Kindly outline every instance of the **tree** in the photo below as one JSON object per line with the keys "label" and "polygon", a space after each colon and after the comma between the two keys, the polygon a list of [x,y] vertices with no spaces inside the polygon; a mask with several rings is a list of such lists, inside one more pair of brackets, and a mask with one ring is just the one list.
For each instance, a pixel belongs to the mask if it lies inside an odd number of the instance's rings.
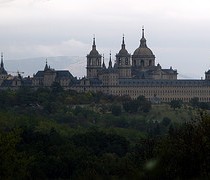
{"label": "tree", "polygon": [[63,92],[63,89],[61,85],[59,85],[61,84],[57,82],[53,82],[51,86],[52,92],[55,94],[62,92]]}
{"label": "tree", "polygon": [[135,100],[133,100],[123,103],[123,108],[124,108],[126,112],[135,113],[139,111],[140,112],[145,112],[145,113],[150,111],[151,109],[151,102],[147,100],[144,96],[140,96]]}
{"label": "tree", "polygon": [[170,103],[170,107],[174,109],[175,111],[176,108],[179,109],[181,108],[183,103],[182,100],[172,100]]}
{"label": "tree", "polygon": [[113,115],[117,116],[121,115],[122,110],[121,112],[121,106],[119,105],[115,105],[115,104],[111,106],[111,110]]}
{"label": "tree", "polygon": [[208,110],[209,108],[209,103],[205,102],[200,102],[199,104],[199,108],[203,109],[204,110]]}
{"label": "tree", "polygon": [[138,106],[139,108],[137,101],[135,100],[131,100],[133,101],[130,101],[123,103],[123,107],[126,112],[132,113],[136,113],[138,110]]}
{"label": "tree", "polygon": [[18,153],[17,147],[21,140],[20,133],[21,135],[21,129],[13,129],[6,132],[4,132],[0,131],[0,175],[0,179],[12,179],[16,177],[20,178],[21,179],[28,179],[25,177],[27,177],[25,169],[27,165],[28,162],[27,162],[26,158],[23,153],[19,152]]}
{"label": "tree", "polygon": [[172,130],[167,137],[162,139],[157,148],[159,161],[157,167],[158,170],[156,176],[157,179],[209,179],[210,175],[210,160],[209,162],[210,156],[210,135],[209,131],[210,125],[210,117],[203,112],[200,117],[194,122],[190,122],[183,124],[175,129]]}
{"label": "tree", "polygon": [[165,126],[166,127],[171,123],[171,119],[167,117],[164,117],[162,120],[161,124]]}
{"label": "tree", "polygon": [[119,156],[124,156],[128,151],[129,146],[129,142],[123,137],[116,134],[107,134],[101,131],[96,130],[94,129],[82,134],[78,134],[73,136],[72,139],[71,139],[76,146],[85,148],[88,151],[92,154],[99,156],[105,153],[114,153],[118,155]]}
{"label": "tree", "polygon": [[195,97],[190,100],[190,105],[194,108],[198,108],[199,106],[199,98],[197,97]]}

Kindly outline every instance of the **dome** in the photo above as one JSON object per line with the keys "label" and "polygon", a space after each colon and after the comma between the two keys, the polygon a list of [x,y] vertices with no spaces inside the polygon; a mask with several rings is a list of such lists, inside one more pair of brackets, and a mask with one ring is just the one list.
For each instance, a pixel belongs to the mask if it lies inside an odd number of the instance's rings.
{"label": "dome", "polygon": [[143,56],[150,57],[154,57],[154,55],[152,51],[147,47],[146,40],[144,36],[144,29],[142,29],[142,37],[140,41],[140,46],[134,51],[133,55],[136,56]]}
{"label": "dome", "polygon": [[152,52],[149,48],[145,47],[140,47],[136,49],[133,54],[135,56],[152,56],[153,57],[154,56]]}

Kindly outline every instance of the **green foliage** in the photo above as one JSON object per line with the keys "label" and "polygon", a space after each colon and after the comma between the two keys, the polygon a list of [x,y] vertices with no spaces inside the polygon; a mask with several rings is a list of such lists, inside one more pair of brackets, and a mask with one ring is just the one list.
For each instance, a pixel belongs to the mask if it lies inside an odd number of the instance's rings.
{"label": "green foliage", "polygon": [[112,105],[111,110],[113,115],[117,116],[121,115],[122,111],[121,110],[121,106],[119,105],[114,105],[116,104]]}
{"label": "green foliage", "polygon": [[190,100],[190,105],[194,108],[199,108],[205,110],[206,110],[210,109],[210,104],[206,102],[199,102],[199,98],[195,97]]}
{"label": "green foliage", "polygon": [[142,112],[146,113],[150,111],[151,109],[151,102],[147,100],[144,96],[140,96],[135,100],[133,100],[127,101],[123,103],[123,107],[125,111],[131,113]]}
{"label": "green foliage", "polygon": [[76,135],[72,137],[73,143],[77,146],[83,147],[84,148],[91,153],[98,156],[99,155],[101,155],[105,153],[114,153],[118,155],[119,156],[124,156],[128,150],[129,146],[129,143],[125,138],[115,134],[106,134],[106,133],[95,130],[93,130],[82,134]]}
{"label": "green foliage", "polygon": [[163,179],[178,179],[176,178],[184,179],[188,179],[199,178],[201,179],[209,177],[210,167],[210,135],[209,130],[210,124],[210,120],[209,116],[201,115],[201,120],[197,120],[197,122],[193,123],[185,123],[180,127],[171,129],[169,135],[164,139],[162,141],[158,149],[159,158],[158,167],[159,168],[156,177]]}
{"label": "green foliage", "polygon": [[190,100],[190,105],[194,108],[198,108],[199,106],[199,98],[197,97],[195,97]]}
{"label": "green foliage", "polygon": [[20,129],[15,129],[5,132],[0,132],[0,178],[3,179],[7,178],[8,179],[12,179],[15,177],[19,177],[20,179],[25,178],[27,174],[26,169],[26,167],[28,163],[28,161],[25,157],[23,152],[18,152],[17,149],[17,145],[20,143],[21,139],[20,135],[21,131]]}
{"label": "green foliage", "polygon": [[[53,84],[53,89],[43,89],[34,90],[23,88],[16,91],[0,91],[0,179],[13,179],[17,178],[22,179],[209,179],[210,175],[210,116],[200,109],[207,109],[206,103],[199,102],[195,99],[196,108],[200,108],[198,112],[194,109],[184,106],[177,111],[173,111],[168,104],[153,105],[142,96],[138,97],[135,101],[126,96],[122,97],[111,96],[100,93],[78,93],[74,91],[63,91],[57,84]],[[122,105],[126,112],[122,111]]]}
{"label": "green foliage", "polygon": [[167,117],[164,117],[162,120],[161,124],[167,127],[171,122],[171,119]]}
{"label": "green foliage", "polygon": [[176,109],[180,109],[182,107],[183,103],[183,101],[181,100],[172,100],[170,103],[170,107],[174,109],[175,110]]}

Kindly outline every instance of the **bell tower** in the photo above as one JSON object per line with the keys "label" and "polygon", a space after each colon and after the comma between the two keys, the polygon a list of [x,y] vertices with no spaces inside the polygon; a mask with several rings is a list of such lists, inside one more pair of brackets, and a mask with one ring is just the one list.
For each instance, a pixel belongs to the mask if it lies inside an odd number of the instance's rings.
{"label": "bell tower", "polygon": [[116,56],[116,61],[117,67],[119,70],[119,77],[122,78],[130,78],[131,76],[131,67],[130,60],[131,56],[128,52],[125,47],[125,45],[124,34],[123,37],[122,41],[121,50],[119,52]]}
{"label": "bell tower", "polygon": [[102,57],[98,52],[96,49],[95,37],[94,36],[93,41],[92,50],[90,52],[87,56],[87,78],[97,78],[98,76],[98,72],[102,69],[101,64],[101,57]]}

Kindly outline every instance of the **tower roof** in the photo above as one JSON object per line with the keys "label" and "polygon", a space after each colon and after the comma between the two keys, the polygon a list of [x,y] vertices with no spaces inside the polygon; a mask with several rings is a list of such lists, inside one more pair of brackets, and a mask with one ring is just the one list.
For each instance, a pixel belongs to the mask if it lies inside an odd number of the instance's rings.
{"label": "tower roof", "polygon": [[44,70],[45,71],[49,69],[47,62],[47,58],[46,60],[46,64]]}
{"label": "tower roof", "polygon": [[1,61],[0,70],[0,74],[8,75],[7,74],[7,72],[4,68],[3,57],[3,53],[1,53]]}
{"label": "tower roof", "polygon": [[93,41],[92,50],[90,51],[89,56],[101,56],[96,49],[95,37],[94,36]]}
{"label": "tower roof", "polygon": [[127,50],[125,49],[125,45],[124,34],[123,37],[122,42],[121,49],[118,54],[118,55],[123,56],[124,55],[128,55],[129,54]]}
{"label": "tower roof", "polygon": [[107,69],[106,68],[104,60],[104,53],[103,55],[103,64],[102,65],[103,69]]}

